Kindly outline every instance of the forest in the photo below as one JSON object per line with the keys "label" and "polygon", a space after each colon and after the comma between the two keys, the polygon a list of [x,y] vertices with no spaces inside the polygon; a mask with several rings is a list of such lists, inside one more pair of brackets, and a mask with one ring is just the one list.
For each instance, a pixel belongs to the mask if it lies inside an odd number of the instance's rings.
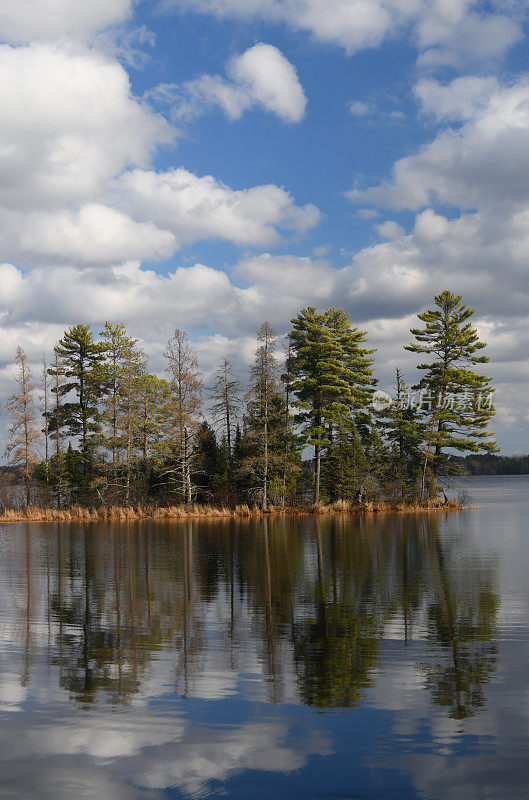
{"label": "forest", "polygon": [[337,504],[360,505],[378,500],[395,506],[437,503],[446,476],[464,469],[464,459],[454,459],[454,454],[492,454],[499,451],[487,426],[494,414],[492,379],[479,371],[490,360],[471,320],[474,310],[464,304],[461,296],[446,290],[434,298],[433,307],[417,316],[421,326],[411,330],[412,340],[403,347],[417,357],[417,379],[408,384],[400,368],[396,368],[394,395],[378,391],[374,355],[365,331],[354,326],[348,314],[341,308],[304,308],[291,321],[291,329],[282,342],[267,321],[257,331],[257,349],[244,386],[228,359],[219,363],[211,380],[205,383],[187,331],[176,328],[163,351],[164,374],[153,373],[140,343],[119,323],[107,322],[99,334],[83,323],[74,324],[42,359],[38,375],[21,345],[16,349],[14,391],[3,406],[11,424],[5,453],[10,469],[3,472],[0,502],[4,509],[29,505],[53,508],[199,505],[231,509],[242,506],[263,511]]}
{"label": "forest", "polygon": [[529,474],[529,455],[500,456],[494,453],[468,455],[461,459],[461,463],[465,471],[472,475],[525,475]]}

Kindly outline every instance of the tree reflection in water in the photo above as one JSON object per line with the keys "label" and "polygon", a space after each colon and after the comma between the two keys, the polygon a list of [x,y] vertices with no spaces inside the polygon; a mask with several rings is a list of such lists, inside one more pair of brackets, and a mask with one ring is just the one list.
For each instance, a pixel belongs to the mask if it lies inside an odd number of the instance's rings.
{"label": "tree reflection in water", "polygon": [[391,639],[400,638],[403,647],[419,639],[427,644],[427,657],[417,659],[416,669],[434,703],[447,709],[448,715],[460,719],[475,714],[486,703],[486,687],[495,669],[497,652],[494,642],[499,604],[496,588],[496,563],[465,559],[458,542],[441,536],[438,516],[407,516],[393,517],[278,519],[249,522],[188,522],[181,525],[87,525],[27,526],[23,531],[24,542],[18,565],[10,564],[8,570],[18,569],[23,653],[19,673],[22,686],[30,685],[35,626],[46,624],[48,665],[56,668],[59,683],[79,705],[98,703],[128,704],[156,669],[157,653],[170,654],[173,664],[171,691],[182,697],[194,697],[198,683],[220,669],[235,676],[251,662],[263,672],[270,701],[280,702],[293,690],[299,702],[322,709],[352,708],[360,703],[365,690],[374,684],[381,661],[381,644],[391,628]]}

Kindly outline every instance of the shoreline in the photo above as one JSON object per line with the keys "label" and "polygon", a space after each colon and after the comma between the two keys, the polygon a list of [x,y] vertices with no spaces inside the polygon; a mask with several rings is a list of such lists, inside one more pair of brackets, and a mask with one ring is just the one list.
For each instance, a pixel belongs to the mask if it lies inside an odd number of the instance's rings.
{"label": "shoreline", "polygon": [[79,506],[73,506],[67,509],[42,508],[31,506],[21,509],[7,509],[0,513],[0,524],[20,523],[85,522],[130,522],[143,520],[161,522],[174,522],[192,519],[214,520],[300,517],[332,515],[399,514],[413,513],[450,512],[468,510],[455,500],[446,502],[431,501],[421,504],[390,503],[381,501],[375,501],[362,504],[356,504],[340,501],[330,504],[322,504],[297,507],[271,507],[265,511],[256,506],[251,507],[245,504],[230,508],[220,508],[195,504],[191,505],[165,506],[160,507],[138,504],[130,507],[108,506],[97,508],[86,508]]}

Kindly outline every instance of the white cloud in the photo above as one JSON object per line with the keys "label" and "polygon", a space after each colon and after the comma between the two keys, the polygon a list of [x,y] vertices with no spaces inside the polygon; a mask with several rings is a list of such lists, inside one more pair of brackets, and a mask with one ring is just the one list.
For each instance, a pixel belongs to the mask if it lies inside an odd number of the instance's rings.
{"label": "white cloud", "polygon": [[349,106],[350,112],[353,116],[362,117],[368,116],[375,112],[374,111],[373,107],[369,104],[363,101],[357,101],[352,101]]}
{"label": "white cloud", "polygon": [[364,0],[162,0],[161,7],[176,8],[214,14],[219,17],[261,18],[310,32],[316,39],[343,47],[350,54],[364,48],[377,47],[388,38],[407,33],[411,27],[413,37],[421,53],[421,62],[431,64],[459,64],[468,58],[479,61],[500,56],[513,44],[521,38],[521,27],[512,10],[503,8],[503,13],[486,12],[478,0]]}
{"label": "white cloud", "polygon": [[0,11],[0,39],[18,42],[25,42],[45,39],[50,40],[69,35],[85,36],[127,19],[131,12],[134,0],[2,0]]}
{"label": "white cloud", "polygon": [[230,71],[237,83],[247,88],[248,94],[266,109],[277,114],[286,121],[297,122],[303,118],[307,101],[294,67],[276,47],[261,43],[251,48],[232,63]]}
{"label": "white cloud", "polygon": [[244,190],[233,190],[210,176],[199,177],[181,168],[161,173],[151,171],[135,170],[124,174],[116,184],[113,198],[136,218],[151,221],[159,227],[172,231],[182,242],[205,238],[216,238],[228,240],[240,244],[256,244],[265,245],[278,241],[277,228],[303,232],[317,224],[321,216],[316,207],[310,204],[303,207],[296,206],[292,198],[285,190],[274,185],[260,186]]}
{"label": "white cloud", "polygon": [[228,78],[217,75],[203,75],[181,85],[162,84],[147,94],[150,99],[170,105],[173,119],[192,119],[214,108],[220,108],[230,119],[239,119],[245,111],[257,106],[277,115],[286,122],[293,123],[301,121],[305,114],[307,100],[295,68],[277,48],[269,44],[259,43],[241,55],[232,59],[227,68]]}
{"label": "white cloud", "polygon": [[405,232],[404,228],[395,221],[388,220],[375,226],[375,228],[381,238],[386,239],[390,241],[395,240],[403,236]]}
{"label": "white cloud", "polygon": [[[81,46],[34,43],[28,46],[0,46],[0,105],[3,114],[0,129],[0,239],[4,258],[25,263],[118,263],[130,260],[158,260],[172,255],[182,242],[213,237],[244,244],[270,244],[280,239],[277,229],[301,232],[316,224],[320,215],[314,206],[297,207],[287,191],[272,185],[234,191],[209,176],[198,177],[181,169],[158,174],[139,167],[149,167],[156,147],[173,141],[175,132],[168,122],[132,95],[128,74],[116,60]],[[236,63],[240,81],[244,79],[260,102],[284,116],[301,111],[295,85],[272,88],[281,73],[296,78],[294,70],[277,50],[263,46],[251,50]],[[279,70],[260,77],[258,60],[270,58]]]}
{"label": "white cloud", "polygon": [[52,263],[103,264],[119,263],[131,259],[153,259],[158,260],[171,256],[177,248],[179,242],[171,231],[160,230],[152,222],[137,222],[115,208],[95,203],[88,203],[76,211],[62,209],[53,211],[38,211],[22,214],[3,212],[0,208],[0,232],[3,232],[4,255],[19,260],[47,261]]}
{"label": "white cloud", "polygon": [[[72,321],[89,321],[97,330],[107,318],[124,322],[153,355],[153,367],[160,368],[163,345],[175,325],[194,331],[209,332],[197,341],[203,368],[208,372],[227,353],[243,375],[252,350],[256,328],[266,318],[283,334],[292,316],[307,304],[344,306],[355,323],[368,330],[370,340],[377,348],[377,373],[384,385],[391,386],[395,364],[405,367],[411,381],[415,360],[403,350],[416,314],[432,302],[433,296],[444,288],[456,287],[468,303],[478,308],[478,321],[493,360],[489,370],[498,382],[498,405],[502,410],[500,420],[514,420],[524,427],[526,410],[523,401],[511,388],[529,375],[529,336],[525,319],[529,302],[528,258],[529,246],[529,211],[519,211],[497,224],[492,213],[466,214],[452,221],[430,208],[416,215],[414,230],[406,235],[395,226],[384,231],[391,239],[359,251],[348,266],[334,270],[327,261],[288,255],[267,254],[242,259],[229,276],[222,270],[199,264],[163,275],[141,267],[138,262],[98,269],[66,267],[37,268],[25,273],[8,263],[0,266],[0,361],[11,362],[16,344],[22,342],[35,359]],[[0,395],[10,392],[3,377]],[[507,431],[507,422],[500,424],[500,430]]]}
{"label": "white cloud", "polygon": [[354,201],[362,203],[370,202],[392,208],[419,208],[435,202],[447,203],[463,209],[482,209],[529,202],[529,80],[523,75],[515,83],[505,85],[494,79],[457,79],[444,87],[434,81],[421,81],[417,88],[417,94],[425,110],[443,120],[452,120],[455,124],[440,131],[433,141],[423,147],[416,153],[398,160],[394,166],[391,180],[365,190],[356,189],[349,193]]}
{"label": "white cloud", "polygon": [[0,106],[2,110],[2,124],[0,128],[0,204],[34,206],[97,198],[112,178],[129,165],[147,164],[155,146],[172,140],[174,134],[167,122],[132,97],[128,74],[119,64],[92,51],[66,48],[45,44],[33,44],[27,47],[0,46]]}
{"label": "white cloud", "polygon": [[499,88],[498,80],[493,77],[471,76],[466,76],[454,79],[451,83],[444,85],[435,80],[427,79],[420,79],[414,88],[414,93],[421,105],[423,113],[433,115],[437,121],[449,121],[464,122],[470,120],[478,113],[483,113],[490,101],[491,95],[497,93]]}

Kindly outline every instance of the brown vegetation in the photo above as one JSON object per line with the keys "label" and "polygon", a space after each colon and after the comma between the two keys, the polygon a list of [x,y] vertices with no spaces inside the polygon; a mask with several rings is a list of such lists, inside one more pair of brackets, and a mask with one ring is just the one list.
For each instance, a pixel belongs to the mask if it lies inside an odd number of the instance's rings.
{"label": "brown vegetation", "polygon": [[240,519],[264,516],[299,516],[341,514],[361,514],[416,513],[464,510],[458,499],[442,502],[438,500],[431,500],[421,504],[395,504],[379,501],[356,504],[340,501],[330,504],[321,503],[309,506],[289,507],[271,507],[265,512],[258,507],[242,504],[232,508],[221,508],[196,504],[160,507],[149,505],[139,505],[127,507],[113,506],[106,506],[95,508],[84,508],[80,506],[74,506],[67,509],[41,508],[33,506],[17,509],[6,509],[0,513],[0,523],[35,522],[90,522],[150,520],[161,521],[175,521],[193,518],[216,519]]}

